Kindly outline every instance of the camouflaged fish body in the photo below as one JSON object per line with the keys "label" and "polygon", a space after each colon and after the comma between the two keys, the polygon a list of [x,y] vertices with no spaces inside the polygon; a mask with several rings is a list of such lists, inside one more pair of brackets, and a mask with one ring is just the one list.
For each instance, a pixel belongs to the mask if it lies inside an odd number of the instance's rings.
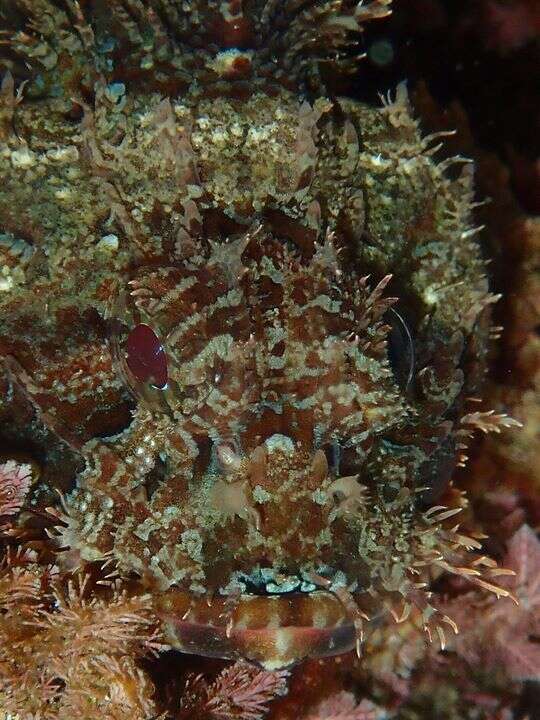
{"label": "camouflaged fish body", "polygon": [[[467,502],[449,483],[470,434],[468,398],[479,393],[487,353],[490,296],[471,215],[473,196],[471,166],[460,157],[436,163],[437,137],[421,137],[403,85],[378,108],[326,95],[323,69],[330,63],[349,63],[344,47],[363,21],[387,13],[389,3],[240,3],[113,2],[107,15],[101,3],[18,2],[3,2],[14,22],[0,104],[0,253],[2,257],[0,347],[8,377],[42,422],[82,457],[82,469],[56,510],[55,544],[66,569],[107,561],[154,593],[172,643],[183,650],[227,657],[246,656],[275,668],[306,656],[336,653],[361,640],[363,620],[383,612],[406,615],[413,608],[444,637],[441,623],[453,624],[430,604],[424,585],[433,569],[457,572],[490,589],[493,567],[471,573],[465,554],[480,545],[457,530],[454,516]],[[17,83],[23,59],[32,70],[25,85]]]}

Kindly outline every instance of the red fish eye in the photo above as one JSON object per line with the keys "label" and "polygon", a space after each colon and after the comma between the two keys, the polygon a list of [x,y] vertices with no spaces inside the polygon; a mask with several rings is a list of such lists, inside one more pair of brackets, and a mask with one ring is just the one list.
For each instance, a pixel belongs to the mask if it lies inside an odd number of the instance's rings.
{"label": "red fish eye", "polygon": [[149,382],[161,390],[167,385],[168,377],[166,353],[159,338],[151,327],[145,324],[138,324],[129,333],[126,343],[126,362],[134,376],[139,382]]}

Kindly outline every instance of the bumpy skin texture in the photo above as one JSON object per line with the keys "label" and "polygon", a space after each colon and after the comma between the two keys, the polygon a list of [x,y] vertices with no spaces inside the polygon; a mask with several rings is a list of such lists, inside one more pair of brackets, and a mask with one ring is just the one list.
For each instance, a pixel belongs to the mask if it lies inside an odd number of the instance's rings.
{"label": "bumpy skin texture", "polygon": [[[448,485],[473,420],[465,399],[479,394],[487,350],[490,296],[471,217],[473,193],[470,167],[459,158],[436,164],[434,138],[421,138],[403,86],[378,109],[324,95],[315,59],[294,60],[309,48],[306,31],[319,12],[320,41],[340,48],[353,24],[385,12],[386,2],[373,3],[364,10],[305,8],[305,19],[290,2],[291,20],[272,3],[253,3],[244,16],[236,3],[194,5],[173,32],[152,3],[113,3],[106,31],[101,4],[18,3],[4,4],[39,23],[36,35],[15,34],[5,65],[17,74],[21,55],[42,68],[19,93],[10,73],[4,75],[0,116],[2,259],[0,346],[7,380],[26,395],[42,421],[79,453],[85,465],[56,511],[59,560],[68,569],[111,558],[122,575],[137,578],[157,596],[179,590],[195,599],[221,593],[237,599],[251,593],[313,592],[313,618],[317,613],[317,585],[339,593],[359,629],[359,615],[418,608],[426,624],[436,612],[421,584],[441,569],[463,574],[490,588],[490,569],[468,573],[462,553],[480,544],[456,532],[453,514],[467,502]],[[147,324],[162,343],[168,366],[168,386],[161,390],[131,372],[126,346],[131,330]],[[175,3],[161,3],[172,16],[183,14]],[[279,44],[285,26],[293,35]]]}

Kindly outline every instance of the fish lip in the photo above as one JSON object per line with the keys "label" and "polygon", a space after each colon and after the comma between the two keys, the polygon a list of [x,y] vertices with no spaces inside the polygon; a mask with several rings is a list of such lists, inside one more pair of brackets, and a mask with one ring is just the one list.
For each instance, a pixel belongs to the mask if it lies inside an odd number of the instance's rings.
{"label": "fish lip", "polygon": [[187,593],[178,592],[165,599],[157,613],[160,618],[166,642],[173,648],[185,653],[224,659],[241,659],[253,662],[267,669],[280,669],[290,667],[306,659],[327,657],[347,652],[355,646],[356,637],[354,625],[339,601],[328,591],[314,591],[310,593],[291,593],[267,596],[244,594],[235,600],[234,609],[227,612],[227,598],[218,597],[209,602],[204,598],[195,599]]}

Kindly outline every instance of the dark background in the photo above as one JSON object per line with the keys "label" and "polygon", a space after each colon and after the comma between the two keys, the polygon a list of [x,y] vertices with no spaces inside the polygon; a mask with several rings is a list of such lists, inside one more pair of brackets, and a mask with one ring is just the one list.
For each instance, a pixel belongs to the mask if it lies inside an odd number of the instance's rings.
{"label": "dark background", "polygon": [[368,24],[361,43],[367,55],[349,89],[359,99],[376,103],[378,91],[394,88],[397,83],[406,79],[412,96],[419,87],[427,90],[437,104],[445,108],[458,103],[466,114],[474,140],[482,150],[495,152],[510,170],[512,187],[524,212],[538,214],[540,208],[540,0],[394,0],[391,17]]}

